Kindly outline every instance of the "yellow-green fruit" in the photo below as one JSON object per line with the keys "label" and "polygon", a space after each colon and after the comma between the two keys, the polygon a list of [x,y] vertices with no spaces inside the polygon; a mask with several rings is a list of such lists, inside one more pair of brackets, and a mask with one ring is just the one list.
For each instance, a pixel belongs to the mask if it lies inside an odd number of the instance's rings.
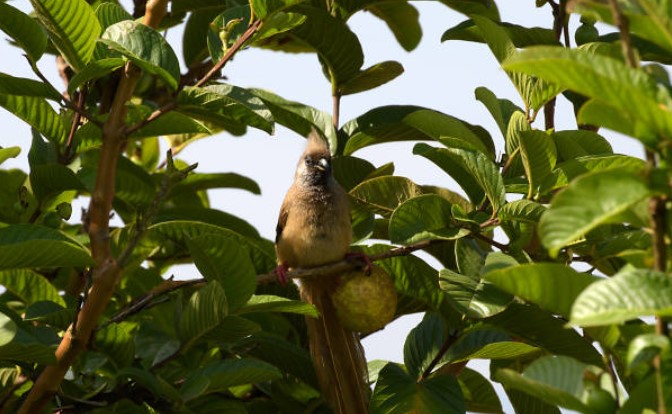
{"label": "yellow-green fruit", "polygon": [[397,303],[397,293],[391,278],[383,269],[377,266],[373,266],[368,276],[361,270],[354,271],[341,275],[338,286],[332,295],[332,300],[341,324],[348,330],[365,333],[375,331],[384,327],[394,317]]}

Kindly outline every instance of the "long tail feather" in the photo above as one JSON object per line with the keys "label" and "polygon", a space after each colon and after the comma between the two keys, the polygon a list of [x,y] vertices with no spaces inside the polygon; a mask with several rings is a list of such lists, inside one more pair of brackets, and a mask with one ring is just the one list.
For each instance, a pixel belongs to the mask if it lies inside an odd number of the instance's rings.
{"label": "long tail feather", "polygon": [[338,414],[367,414],[370,390],[368,384],[368,373],[363,348],[356,333],[345,330],[340,323],[330,296],[335,280],[326,280],[320,277],[320,281],[304,280],[301,285],[301,295],[302,299],[314,305],[320,313],[319,318],[306,318],[307,322],[310,350],[322,393],[334,412]]}

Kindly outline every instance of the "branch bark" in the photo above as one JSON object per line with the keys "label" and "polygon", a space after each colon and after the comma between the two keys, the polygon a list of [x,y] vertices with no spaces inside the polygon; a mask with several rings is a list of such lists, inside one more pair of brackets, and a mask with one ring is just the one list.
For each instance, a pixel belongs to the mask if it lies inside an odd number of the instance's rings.
{"label": "branch bark", "polygon": [[[55,353],[56,362],[46,367],[39,376],[19,410],[18,414],[32,414],[41,412],[49,401],[56,393],[67,371],[81,352],[85,350],[100,317],[106,308],[115,290],[122,269],[113,257],[109,231],[109,222],[115,190],[115,179],[118,158],[122,152],[127,137],[125,129],[126,104],[131,98],[141,74],[140,70],[129,62],[125,67],[114,96],[109,116],[103,127],[103,139],[94,190],[92,191],[86,226],[89,234],[92,256],[95,263],[92,272],[92,283],[85,302],[72,325],[66,331]],[[161,18],[166,14],[167,0],[148,1],[144,22],[151,27],[157,27]]]}

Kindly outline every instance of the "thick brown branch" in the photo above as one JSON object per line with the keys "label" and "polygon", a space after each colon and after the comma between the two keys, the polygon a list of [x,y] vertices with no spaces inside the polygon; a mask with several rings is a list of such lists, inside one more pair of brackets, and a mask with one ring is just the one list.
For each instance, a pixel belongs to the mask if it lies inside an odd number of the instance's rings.
{"label": "thick brown branch", "polygon": [[92,255],[95,263],[92,276],[92,286],[87,295],[87,299],[78,315],[76,323],[76,331],[69,327],[55,353],[56,362],[43,370],[20,409],[19,414],[39,413],[57,391],[66,373],[76,358],[86,347],[98,320],[107,306],[116,286],[120,273],[120,269],[113,257],[109,235],[109,221],[113,198],[117,161],[125,142],[124,123],[126,112],[126,103],[131,97],[140,74],[139,70],[129,63],[125,69],[115,95],[109,117],[103,128],[103,141],[94,190],[92,191],[87,223]]}

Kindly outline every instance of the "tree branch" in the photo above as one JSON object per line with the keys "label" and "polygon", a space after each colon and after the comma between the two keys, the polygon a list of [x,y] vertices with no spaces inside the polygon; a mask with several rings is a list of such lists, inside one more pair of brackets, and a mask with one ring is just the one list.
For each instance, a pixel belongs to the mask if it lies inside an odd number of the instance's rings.
{"label": "tree branch", "polygon": [[421,373],[416,382],[420,382],[426,379],[432,372],[436,366],[441,360],[450,347],[455,343],[459,336],[453,334],[449,334],[440,349],[432,360],[422,373]]}
{"label": "tree branch", "polygon": [[[126,139],[124,122],[127,110],[126,104],[131,98],[141,74],[140,70],[129,62],[125,67],[115,93],[109,116],[103,127],[103,140],[94,188],[91,194],[87,225],[92,255],[95,264],[92,273],[92,283],[85,302],[77,317],[76,323],[66,330],[55,354],[55,363],[46,367],[39,376],[19,410],[18,414],[27,414],[40,413],[58,389],[66,373],[79,354],[85,350],[100,317],[106,308],[115,290],[122,269],[113,257],[109,232],[109,222],[115,190],[115,181],[117,162],[125,144]],[[167,0],[148,1],[145,22],[152,27],[158,26],[158,17],[166,14],[158,9],[167,7]],[[72,329],[75,324],[77,329]]]}
{"label": "tree branch", "polygon": [[619,30],[621,40],[621,44],[626,64],[632,68],[638,67],[638,63],[635,55],[629,30],[629,22],[626,16],[623,15],[618,4],[618,0],[608,0],[611,11],[614,24]]}
{"label": "tree branch", "polygon": [[210,81],[213,76],[220,71],[223,67],[245,43],[251,36],[255,34],[262,24],[261,20],[257,20],[248,27],[248,28],[234,44],[226,52],[220,61],[215,64],[211,70],[194,85],[199,87]]}

